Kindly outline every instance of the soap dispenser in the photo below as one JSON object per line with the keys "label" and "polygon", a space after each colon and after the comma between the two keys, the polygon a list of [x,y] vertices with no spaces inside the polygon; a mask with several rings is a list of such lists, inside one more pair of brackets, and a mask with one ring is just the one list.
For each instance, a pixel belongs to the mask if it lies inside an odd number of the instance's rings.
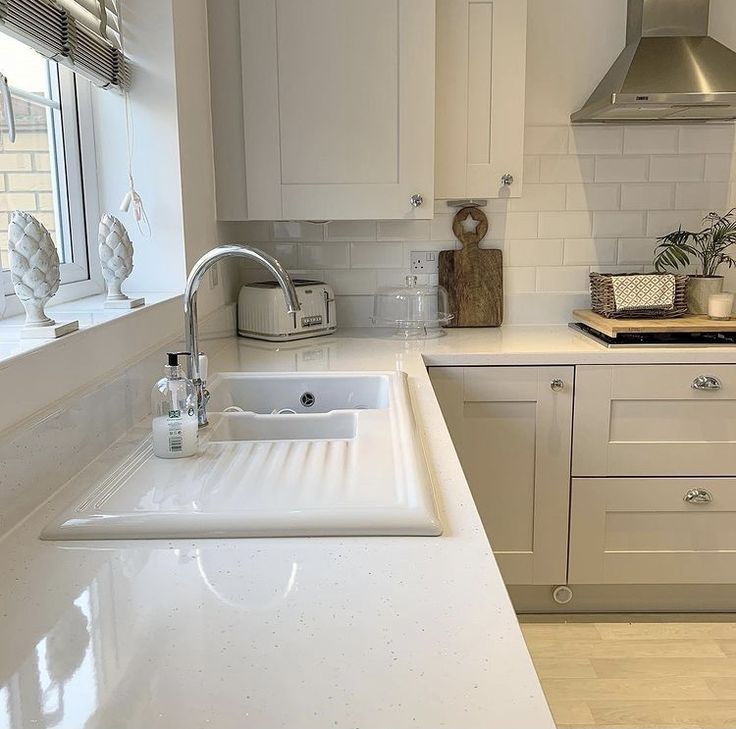
{"label": "soap dispenser", "polygon": [[179,358],[190,354],[181,352],[169,352],[167,356],[167,364],[165,368],[165,376],[157,382],[152,391],[152,422],[154,455],[161,458],[180,458],[196,455],[198,448],[198,426],[196,393],[192,381],[183,376]]}

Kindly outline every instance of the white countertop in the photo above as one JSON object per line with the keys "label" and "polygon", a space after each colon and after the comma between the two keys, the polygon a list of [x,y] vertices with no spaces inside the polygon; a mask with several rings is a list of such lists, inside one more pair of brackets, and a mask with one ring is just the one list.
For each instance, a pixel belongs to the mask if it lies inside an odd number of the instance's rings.
{"label": "white countertop", "polygon": [[93,729],[242,729],[357,727],[364,729],[448,728],[550,729],[554,726],[515,617],[433,393],[424,365],[643,362],[734,362],[733,348],[608,350],[563,327],[454,331],[440,339],[403,344],[367,329],[282,345],[232,339],[208,343],[213,371],[377,370],[402,369],[410,375],[411,393],[431,467],[436,477],[444,534],[440,537],[373,537],[59,543],[39,542],[41,528],[134,447],[148,429],[140,423],[0,542],[0,726],[15,729],[50,726]]}

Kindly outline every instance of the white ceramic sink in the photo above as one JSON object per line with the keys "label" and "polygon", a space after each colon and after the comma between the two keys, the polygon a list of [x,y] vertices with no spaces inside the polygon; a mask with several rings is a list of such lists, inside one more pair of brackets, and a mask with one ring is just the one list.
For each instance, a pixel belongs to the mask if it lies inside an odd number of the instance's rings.
{"label": "white ceramic sink", "polygon": [[44,529],[43,539],[123,539],[284,536],[437,535],[441,533],[431,479],[413,415],[405,373],[250,374],[222,373],[211,380],[210,426],[200,432],[200,454],[190,458],[168,460],[153,457],[150,436],[91,490]]}
{"label": "white ceramic sink", "polygon": [[210,416],[210,430],[209,443],[248,441],[336,440],[349,439],[356,437],[357,416],[354,412],[337,410],[327,413],[318,413],[313,415],[291,414],[259,415],[251,412],[233,413],[218,413]]}
{"label": "white ceramic sink", "polygon": [[370,374],[341,374],[323,373],[265,374],[225,373],[214,376],[208,386],[211,396],[207,410],[214,412],[236,409],[262,414],[267,414],[284,410],[292,410],[297,413],[325,413],[335,410],[386,409],[389,402],[389,382],[386,376]]}

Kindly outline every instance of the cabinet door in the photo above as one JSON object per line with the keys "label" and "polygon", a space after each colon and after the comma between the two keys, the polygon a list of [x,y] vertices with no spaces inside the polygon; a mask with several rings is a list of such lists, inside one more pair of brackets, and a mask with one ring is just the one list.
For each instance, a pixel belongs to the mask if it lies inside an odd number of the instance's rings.
{"label": "cabinet door", "polygon": [[[488,198],[520,196],[522,179],[525,81],[527,0],[437,0],[436,169],[436,198],[473,197]],[[501,178],[507,174],[513,177],[512,185],[504,185]]]}
{"label": "cabinet door", "polygon": [[572,494],[569,583],[574,584],[715,584],[732,583],[736,569],[736,479],[652,479],[577,478],[572,481]]}
{"label": "cabinet door", "polygon": [[[240,15],[248,219],[392,219],[431,218],[433,207],[435,0],[240,0]],[[416,194],[423,196],[423,204],[414,208],[409,200]]]}
{"label": "cabinet door", "polygon": [[627,365],[613,366],[591,365],[577,367],[576,382],[573,474],[579,476],[736,476],[736,365],[693,365]]}
{"label": "cabinet door", "polygon": [[[491,545],[507,584],[554,584],[566,582],[573,367],[431,367],[430,376],[457,452]],[[562,380],[561,390],[551,388],[554,380]]]}

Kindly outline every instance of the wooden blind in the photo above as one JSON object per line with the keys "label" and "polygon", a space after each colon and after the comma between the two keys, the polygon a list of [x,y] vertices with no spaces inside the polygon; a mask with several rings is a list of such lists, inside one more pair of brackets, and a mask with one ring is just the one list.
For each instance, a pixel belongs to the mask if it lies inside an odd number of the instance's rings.
{"label": "wooden blind", "polygon": [[130,82],[129,66],[121,48],[119,4],[112,0],[0,0],[0,30],[31,46],[45,56],[68,67],[102,87],[111,87],[123,90],[129,88]]}

